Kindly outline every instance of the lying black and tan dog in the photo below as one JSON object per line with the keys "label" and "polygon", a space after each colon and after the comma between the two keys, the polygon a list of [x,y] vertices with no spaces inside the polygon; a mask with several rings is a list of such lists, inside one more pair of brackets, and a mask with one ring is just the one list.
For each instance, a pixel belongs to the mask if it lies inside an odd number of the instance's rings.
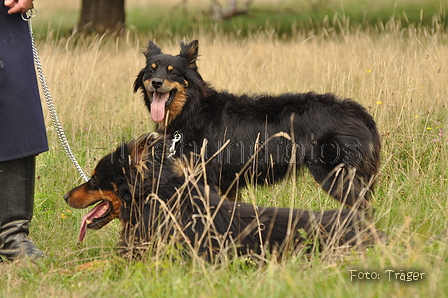
{"label": "lying black and tan dog", "polygon": [[214,188],[208,186],[203,182],[206,176],[200,165],[189,167],[178,158],[167,158],[167,147],[164,139],[153,133],[144,135],[139,138],[121,146],[114,152],[101,159],[96,167],[90,180],[65,194],[64,198],[70,207],[82,209],[97,204],[82,220],[79,240],[83,240],[87,229],[100,229],[116,217],[122,222],[121,244],[127,252],[152,245],[157,237],[170,241],[175,241],[210,260],[219,253],[232,251],[237,255],[263,254],[268,251],[280,254],[316,249],[327,249],[344,246],[348,247],[360,244],[372,239],[373,228],[369,228],[364,222],[360,213],[350,209],[343,209],[318,212],[286,208],[265,207],[222,199]]}
{"label": "lying black and tan dog", "polygon": [[[139,73],[134,84],[134,91],[141,90],[147,107],[159,133],[171,135],[178,133],[182,137],[176,148],[179,157],[183,155],[197,157],[205,139],[207,143],[205,153],[206,159],[213,157],[207,165],[208,184],[216,187],[230,199],[234,199],[239,187],[243,187],[248,183],[255,184],[274,183],[291,173],[291,165],[296,165],[297,170],[307,167],[315,179],[329,194],[345,205],[362,209],[370,209],[369,202],[380,163],[380,137],[374,120],[361,105],[352,100],[338,98],[332,94],[300,93],[293,94],[287,93],[275,96],[263,94],[238,95],[218,91],[202,79],[197,67],[198,41],[193,41],[188,44],[181,43],[180,53],[175,56],[162,53],[161,49],[150,41],[145,53],[146,65]],[[220,154],[216,154],[225,143],[227,144]],[[240,174],[245,172],[249,178]]]}

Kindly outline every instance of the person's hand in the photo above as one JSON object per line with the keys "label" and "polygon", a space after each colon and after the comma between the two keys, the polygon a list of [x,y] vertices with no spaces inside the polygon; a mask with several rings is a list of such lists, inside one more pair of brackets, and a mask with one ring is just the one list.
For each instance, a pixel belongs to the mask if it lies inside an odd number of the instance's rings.
{"label": "person's hand", "polygon": [[25,12],[26,11],[32,7],[32,4],[33,0],[4,0],[4,5],[10,8],[8,11],[8,14],[21,13]]}

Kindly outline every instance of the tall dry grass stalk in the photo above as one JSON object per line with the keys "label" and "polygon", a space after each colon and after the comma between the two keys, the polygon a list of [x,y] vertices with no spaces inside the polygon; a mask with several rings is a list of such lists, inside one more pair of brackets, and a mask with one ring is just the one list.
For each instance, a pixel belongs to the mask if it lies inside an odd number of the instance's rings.
{"label": "tall dry grass stalk", "polygon": [[[293,209],[265,208],[254,201],[249,204],[227,201],[225,196],[219,196],[216,188],[207,185],[206,163],[213,162],[213,157],[205,159],[205,145],[201,150],[200,159],[194,162],[187,156],[171,159],[168,155],[168,147],[161,148],[160,138],[159,134],[145,134],[133,141],[127,146],[132,153],[134,146],[139,148],[138,154],[129,156],[133,165],[115,174],[117,187],[122,195],[123,208],[120,217],[123,227],[121,238],[124,255],[129,259],[146,257],[158,256],[167,254],[170,249],[180,249],[183,255],[188,256],[198,262],[207,261],[218,264],[227,263],[236,256],[242,256],[259,263],[312,253],[319,253],[322,258],[341,257],[353,248],[363,250],[368,246],[385,244],[386,236],[375,229],[374,223],[364,217],[364,213],[359,209],[364,193],[360,197],[359,204],[350,209],[343,209],[310,211]],[[347,174],[348,183],[354,180],[355,169]],[[253,161],[248,161],[247,165],[255,165],[256,156]],[[101,166],[95,173],[103,175]],[[225,144],[216,154],[225,149]],[[129,189],[129,194],[121,189]],[[244,175],[245,171],[241,170],[240,175]]]}
{"label": "tall dry grass stalk", "polygon": [[[448,204],[447,99],[448,57],[447,33],[442,30],[405,29],[391,22],[383,29],[347,30],[337,35],[330,30],[314,35],[310,32],[299,33],[288,41],[276,37],[270,32],[260,32],[242,40],[230,36],[193,33],[185,39],[199,38],[200,44],[199,69],[205,79],[219,89],[226,89],[234,93],[332,92],[342,97],[350,97],[364,105],[374,116],[383,137],[382,168],[373,202],[379,226],[392,236],[388,247],[328,263],[296,260],[258,270],[239,269],[238,264],[220,268],[200,267],[163,261],[163,256],[145,264],[125,264],[112,257],[119,228],[112,226],[92,234],[85,244],[79,245],[75,239],[82,212],[69,209],[62,198],[63,193],[80,182],[75,170],[65,156],[48,121],[48,132],[51,148],[49,152],[39,156],[35,214],[31,230],[32,239],[50,256],[43,265],[26,269],[0,265],[0,296],[19,297],[34,296],[39,290],[43,297],[73,297],[110,296],[113,288],[113,297],[171,295],[180,297],[191,296],[327,296],[345,297],[369,294],[377,297],[396,296],[422,297],[446,295],[447,226]],[[153,128],[140,96],[132,93],[133,80],[144,63],[142,52],[150,36],[129,35],[115,39],[98,37],[78,40],[71,38],[56,40],[50,38],[37,44],[55,104],[73,150],[88,173],[93,168],[97,159],[108,153],[124,139],[128,140]],[[335,206],[310,179],[297,177],[293,183],[282,183],[266,190],[248,189],[245,199],[259,204],[322,210]],[[347,276],[347,268],[371,268],[421,269],[428,274],[424,282],[411,285],[399,282],[353,283]],[[178,53],[180,37],[168,41],[156,42],[168,53]],[[86,270],[77,270],[74,265],[98,259],[107,259],[109,263],[100,263]]]}
{"label": "tall dry grass stalk", "polygon": [[[187,40],[197,38],[200,42],[199,69],[205,80],[211,82],[216,88],[238,93],[264,93],[305,92],[313,90],[319,93],[332,92],[342,97],[350,97],[366,106],[376,117],[381,129],[393,116],[403,120],[408,116],[414,116],[416,110],[430,110],[442,106],[446,97],[446,84],[447,70],[442,66],[447,63],[446,46],[440,42],[444,37],[439,34],[431,35],[427,32],[419,32],[408,29],[374,37],[358,32],[340,36],[299,36],[290,41],[284,41],[269,37],[262,33],[243,41],[224,36],[218,39],[212,39],[208,36],[191,36]],[[137,73],[144,65],[143,49],[150,38],[127,36],[119,39],[105,41],[101,39],[49,41],[39,44],[39,48],[50,87],[61,115],[76,128],[97,124],[105,119],[118,122],[128,119],[147,119],[140,96],[132,94],[132,85]],[[180,38],[174,38],[171,42],[160,43],[165,53],[178,54]]]}
{"label": "tall dry grass stalk", "polygon": [[[199,39],[199,70],[203,77],[217,88],[236,93],[269,93],[300,92],[315,91],[319,93],[331,92],[341,97],[349,97],[363,104],[374,117],[383,136],[383,160],[385,167],[396,149],[387,145],[420,139],[437,134],[438,129],[446,125],[447,71],[447,45],[441,41],[447,37],[442,33],[433,33],[420,29],[404,29],[390,25],[387,33],[373,36],[357,31],[339,35],[324,33],[317,36],[304,34],[297,36],[290,41],[284,41],[262,32],[242,41],[225,35],[214,39],[207,35],[193,35],[185,40]],[[139,93],[135,96],[132,91],[133,81],[145,62],[141,53],[150,37],[137,37],[129,34],[120,38],[63,39],[59,41],[48,40],[38,45],[50,88],[62,122],[67,129],[69,137],[77,150],[94,149],[88,158],[98,157],[107,152],[96,148],[112,149],[123,137],[127,140],[143,132],[152,130],[152,124]],[[168,42],[159,43],[165,53],[178,54],[180,37]]]}
{"label": "tall dry grass stalk", "polygon": [[[300,92],[315,91],[319,93],[332,92],[341,97],[349,97],[363,104],[374,117],[383,136],[383,171],[378,184],[379,194],[374,202],[380,222],[389,222],[396,216],[403,220],[408,216],[427,222],[430,208],[424,213],[397,208],[405,204],[403,200],[418,200],[419,194],[403,191],[395,178],[405,174],[408,180],[421,179],[420,174],[438,174],[439,184],[444,182],[443,168],[447,165],[439,161],[446,160],[446,138],[438,144],[432,142],[437,135],[436,131],[446,128],[447,68],[447,46],[442,41],[446,36],[442,33],[433,33],[420,29],[403,29],[390,25],[387,34],[372,36],[359,31],[336,35],[327,32],[317,36],[299,35],[289,41],[281,40],[263,32],[244,40],[223,36],[214,39],[207,35],[195,35],[185,40],[196,38],[200,41],[199,72],[217,88],[237,93],[269,93]],[[152,130],[152,124],[139,94],[134,95],[132,91],[133,81],[145,62],[142,52],[150,37],[128,35],[118,38],[63,39],[58,42],[50,39],[38,45],[43,63],[62,123],[67,129],[68,136],[76,152],[83,156],[82,163],[87,171],[93,168],[96,160],[108,152],[120,142]],[[274,187],[261,196],[269,198],[261,203],[281,206],[327,209],[337,205],[320,192],[317,186],[302,186],[302,178],[298,178],[299,182],[291,188]],[[180,37],[169,42],[158,43],[165,53],[178,54]],[[249,189],[247,199],[254,202],[260,199]],[[273,198],[285,196],[287,201],[277,202]],[[59,144],[54,140],[53,150],[58,150]],[[445,202],[435,199],[438,205],[445,206]]]}

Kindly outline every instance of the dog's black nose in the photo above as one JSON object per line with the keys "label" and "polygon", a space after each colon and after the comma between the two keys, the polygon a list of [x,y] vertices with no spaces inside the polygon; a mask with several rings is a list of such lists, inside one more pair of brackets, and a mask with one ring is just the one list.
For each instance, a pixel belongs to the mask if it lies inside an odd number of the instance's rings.
{"label": "dog's black nose", "polygon": [[163,84],[163,80],[158,78],[154,78],[156,79],[152,79],[151,83],[154,88],[156,89],[160,88]]}

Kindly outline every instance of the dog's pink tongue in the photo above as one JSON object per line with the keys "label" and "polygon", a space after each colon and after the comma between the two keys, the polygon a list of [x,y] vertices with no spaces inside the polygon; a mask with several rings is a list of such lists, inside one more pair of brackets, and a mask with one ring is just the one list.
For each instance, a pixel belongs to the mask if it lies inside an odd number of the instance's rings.
{"label": "dog's pink tongue", "polygon": [[78,238],[80,242],[84,239],[87,229],[87,225],[92,222],[94,218],[100,217],[102,215],[108,210],[108,206],[107,202],[102,202],[96,206],[83,217],[80,228]]}
{"label": "dog's pink tongue", "polygon": [[164,93],[154,92],[153,95],[153,101],[151,104],[151,116],[154,122],[162,122],[165,116],[165,104],[169,96],[169,91],[168,93]]}

